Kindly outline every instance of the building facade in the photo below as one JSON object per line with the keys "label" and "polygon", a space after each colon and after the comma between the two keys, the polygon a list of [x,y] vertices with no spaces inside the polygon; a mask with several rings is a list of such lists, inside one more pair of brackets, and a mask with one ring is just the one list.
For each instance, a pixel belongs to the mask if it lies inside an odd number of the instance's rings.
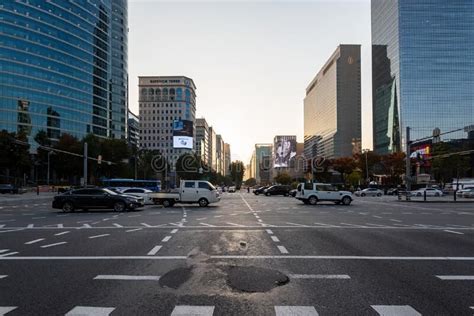
{"label": "building facade", "polygon": [[361,68],[360,45],[340,45],[307,87],[304,102],[304,150],[306,159],[312,159],[319,155],[328,159],[340,157],[352,156],[354,139],[361,139]]}
{"label": "building facade", "polygon": [[201,161],[205,164],[209,166],[209,127],[207,122],[205,118],[197,118],[196,121],[196,154],[201,157]]}
{"label": "building facade", "polygon": [[37,132],[43,129],[53,141],[65,133],[81,138],[90,133],[103,137],[126,139],[128,101],[128,5],[127,0],[94,0],[77,2],[54,0],[49,1],[31,0],[29,1],[3,1],[0,5],[0,106],[0,128],[13,132],[26,133],[31,144]]}
{"label": "building facade", "polygon": [[[474,116],[474,14],[474,2],[470,0],[444,1],[437,0],[372,0],[371,6],[372,14],[371,20],[372,25],[373,129],[374,150],[380,154],[406,150],[405,127],[411,127],[411,140],[431,136],[434,129],[438,128],[443,132],[459,129],[471,124]],[[464,137],[461,130],[455,137]]]}
{"label": "building facade", "polygon": [[228,176],[230,175],[231,159],[231,148],[230,144],[226,143],[224,145],[224,167],[223,174],[224,176]]}
{"label": "building facade", "polygon": [[129,145],[133,147],[137,147],[138,148],[140,144],[140,130],[139,119],[137,115],[130,111],[128,111],[128,119],[127,140]]}
{"label": "building facade", "polygon": [[209,151],[208,155],[209,159],[209,166],[211,170],[216,171],[217,169],[217,151],[216,153],[217,145],[217,135],[214,128],[211,125],[209,128]]}
{"label": "building facade", "polygon": [[[196,87],[192,79],[182,76],[147,76],[143,77],[139,77],[139,107],[140,129],[140,147],[146,149],[159,150],[173,168],[180,155],[192,152],[194,145],[189,148],[174,148],[173,141],[173,127],[175,121],[190,121],[195,127],[196,99]],[[193,139],[195,139],[195,129],[193,129]]]}
{"label": "building facade", "polygon": [[254,161],[254,170],[255,178],[258,184],[265,185],[272,183],[273,169],[273,144],[255,144]]}
{"label": "building facade", "polygon": [[225,149],[225,144],[223,139],[222,136],[218,134],[217,136],[216,134],[216,172],[222,174],[220,175],[224,175],[224,169]]}

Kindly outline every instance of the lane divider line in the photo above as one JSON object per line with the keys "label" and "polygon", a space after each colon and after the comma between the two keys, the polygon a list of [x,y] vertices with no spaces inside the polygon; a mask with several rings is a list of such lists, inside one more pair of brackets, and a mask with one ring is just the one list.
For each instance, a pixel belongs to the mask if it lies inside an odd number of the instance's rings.
{"label": "lane divider line", "polygon": [[39,246],[42,248],[47,248],[56,246],[60,245],[67,244],[67,242],[57,242],[59,243],[55,243],[46,245]]}
{"label": "lane divider line", "polygon": [[110,236],[110,234],[102,234],[98,235],[90,236],[87,238],[92,239],[99,238],[103,237]]}
{"label": "lane divider line", "polygon": [[24,243],[24,244],[29,245],[39,242],[43,241],[44,240],[46,239],[44,238],[40,238],[38,239],[32,240]]}
{"label": "lane divider line", "polygon": [[152,256],[157,254],[158,252],[162,247],[163,246],[159,245],[154,247],[147,253],[147,255]]}

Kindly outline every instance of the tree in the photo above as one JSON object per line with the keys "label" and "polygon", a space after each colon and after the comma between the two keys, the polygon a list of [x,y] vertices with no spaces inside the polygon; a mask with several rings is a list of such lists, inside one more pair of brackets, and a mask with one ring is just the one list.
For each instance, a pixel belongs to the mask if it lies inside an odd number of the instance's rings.
{"label": "tree", "polygon": [[236,161],[231,163],[231,176],[236,186],[240,187],[242,180],[244,175],[245,169],[244,165],[242,161]]}
{"label": "tree", "polygon": [[287,173],[285,172],[281,172],[280,174],[275,177],[274,176],[274,181],[277,183],[284,185],[288,185],[291,184],[292,180],[291,176]]}
{"label": "tree", "polygon": [[[10,133],[3,129],[0,133],[0,147],[2,152],[0,155],[0,170],[4,175],[6,182],[17,184],[20,184],[24,175],[28,173],[32,165],[32,162],[30,158],[26,135],[22,134]],[[15,141],[19,141],[26,144],[18,143]]]}
{"label": "tree", "polygon": [[[383,170],[379,170],[378,169],[383,169],[383,167],[380,162],[381,162],[381,156],[372,151],[370,151],[366,153],[355,154],[354,158],[356,162],[356,167],[360,169],[362,173],[362,177],[367,180],[367,173],[369,178],[373,177],[374,174],[376,170],[378,170],[377,172],[383,172]],[[368,174],[367,172],[368,169]]]}
{"label": "tree", "polygon": [[254,178],[250,178],[245,181],[245,185],[248,186],[252,187],[256,185],[257,183],[256,179]]}
{"label": "tree", "polygon": [[462,177],[466,171],[470,169],[470,157],[456,154],[456,152],[461,151],[464,149],[456,148],[453,144],[442,142],[434,145],[433,152],[432,167],[433,173],[436,179],[442,183],[451,182],[453,178]]}
{"label": "tree", "polygon": [[176,163],[176,171],[178,175],[181,179],[192,180],[198,180],[203,178],[203,170],[201,162],[200,157],[194,154],[186,153],[181,155],[178,159]]}
{"label": "tree", "polygon": [[354,158],[350,157],[343,157],[339,158],[333,159],[330,162],[333,169],[341,174],[341,177],[342,183],[346,184],[346,177],[354,171],[357,166],[357,164]]}
{"label": "tree", "polygon": [[402,176],[405,172],[406,165],[405,160],[406,155],[402,152],[393,153],[381,156],[381,162],[384,167],[385,174],[389,175],[388,184],[393,185],[393,186],[398,185],[402,183]]}

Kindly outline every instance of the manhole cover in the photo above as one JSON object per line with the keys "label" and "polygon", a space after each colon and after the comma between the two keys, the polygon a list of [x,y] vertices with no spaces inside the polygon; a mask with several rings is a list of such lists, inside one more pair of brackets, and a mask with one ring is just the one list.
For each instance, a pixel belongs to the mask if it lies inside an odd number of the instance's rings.
{"label": "manhole cover", "polygon": [[185,268],[179,268],[172,270],[161,276],[159,280],[159,284],[163,287],[166,287],[170,288],[177,289],[191,277],[192,273],[192,267],[187,267]]}
{"label": "manhole cover", "polygon": [[289,282],[289,278],[282,273],[276,270],[250,266],[243,267],[237,266],[233,266],[228,269],[227,283],[234,289],[245,292],[267,292],[275,287],[287,284]]}

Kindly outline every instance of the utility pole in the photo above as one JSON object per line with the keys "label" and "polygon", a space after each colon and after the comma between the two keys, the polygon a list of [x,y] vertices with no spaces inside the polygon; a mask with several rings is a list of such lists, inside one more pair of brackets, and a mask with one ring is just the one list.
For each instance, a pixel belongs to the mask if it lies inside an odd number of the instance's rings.
{"label": "utility pole", "polygon": [[87,142],[84,142],[84,151],[83,155],[84,159],[83,161],[84,163],[83,170],[84,174],[83,175],[84,183],[84,187],[88,186],[87,185],[87,181],[88,169],[87,171],[88,165],[88,146]]}
{"label": "utility pole", "polygon": [[406,127],[406,181],[407,199],[409,195],[408,195],[411,190],[411,161],[410,154],[411,156],[410,149],[410,142],[411,144],[410,137],[410,127]]}
{"label": "utility pole", "polygon": [[52,151],[48,151],[47,158],[47,183],[48,187],[50,183],[50,155],[54,152]]}

